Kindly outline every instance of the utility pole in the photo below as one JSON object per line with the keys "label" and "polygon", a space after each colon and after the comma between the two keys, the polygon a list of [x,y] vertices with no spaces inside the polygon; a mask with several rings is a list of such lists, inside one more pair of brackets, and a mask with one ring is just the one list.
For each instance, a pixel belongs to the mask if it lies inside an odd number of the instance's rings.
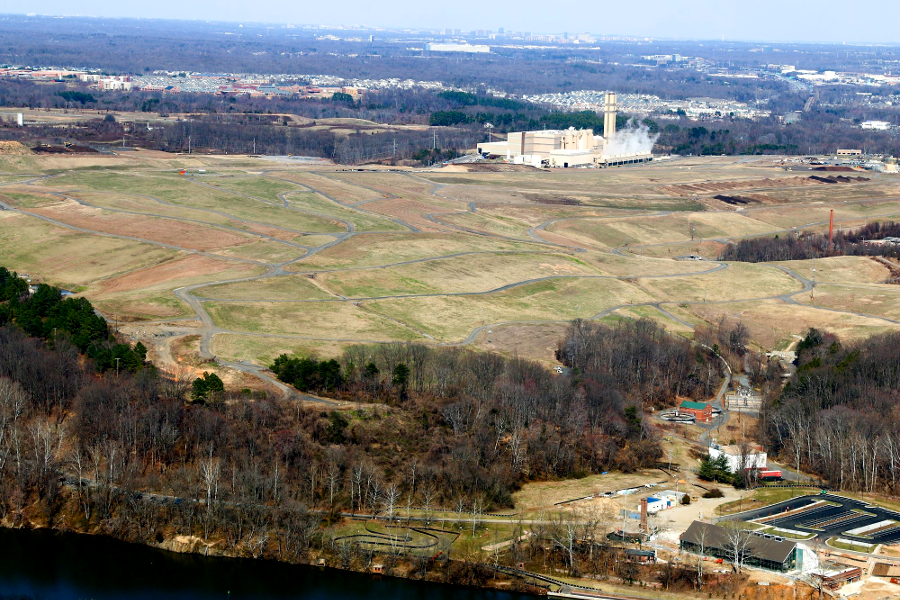
{"label": "utility pole", "polygon": [[118,357],[115,358],[116,364],[116,376],[118,380],[119,374],[119,370],[120,358]]}

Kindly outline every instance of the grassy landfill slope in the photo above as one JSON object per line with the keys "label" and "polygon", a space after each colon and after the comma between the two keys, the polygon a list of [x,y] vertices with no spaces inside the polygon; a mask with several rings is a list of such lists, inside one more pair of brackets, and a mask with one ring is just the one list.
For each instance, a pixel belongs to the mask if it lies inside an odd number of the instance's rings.
{"label": "grassy landfill slope", "polygon": [[318,278],[324,286],[342,295],[350,297],[373,297],[419,293],[456,293],[483,292],[527,280],[548,277],[598,276],[602,272],[575,257],[559,255],[511,254],[485,254],[443,259],[370,271],[359,271],[324,273]]}
{"label": "grassy landfill slope", "polygon": [[222,190],[195,184],[183,177],[173,174],[139,174],[96,172],[82,172],[62,176],[52,180],[54,186],[63,186],[79,189],[150,195],[178,205],[224,212],[238,218],[291,228],[298,231],[320,233],[345,231],[345,227],[334,221],[296,211],[285,211],[283,207],[254,200]]}
{"label": "grassy landfill slope", "polygon": [[[135,150],[126,156],[0,156],[0,201],[10,208],[0,212],[0,249],[6,266],[86,295],[105,314],[133,324],[135,339],[158,332],[200,339],[194,346],[234,360],[269,361],[275,350],[336,356],[349,345],[362,342],[418,340],[430,343],[471,343],[473,347],[547,360],[565,322],[573,318],[651,318],[688,337],[692,324],[739,318],[748,323],[754,342],[765,348],[782,348],[809,326],[831,329],[851,339],[900,327],[897,286],[885,284],[900,268],[865,257],[842,257],[768,264],[720,263],[715,260],[728,241],[801,229],[822,230],[832,209],[841,228],[900,214],[896,180],[872,173],[868,182],[836,186],[805,184],[805,176],[786,174],[774,158],[693,157],[623,169],[468,173],[459,165],[435,171],[355,171],[325,165],[303,166],[244,157],[172,156]],[[737,208],[714,199],[718,189],[752,196],[751,203]],[[802,290],[814,271],[818,286],[815,298]],[[150,338],[159,348],[169,343],[177,355],[181,345]],[[711,260],[673,260],[691,253]],[[180,319],[185,325],[158,325],[157,321]]]}
{"label": "grassy landfill slope", "polygon": [[501,292],[476,296],[437,297],[382,300],[371,302],[371,306],[379,312],[410,324],[442,341],[460,342],[475,328],[492,323],[510,321],[555,321],[589,317],[613,306],[624,304],[650,302],[654,299],[638,287],[615,279],[558,279],[524,285]]}
{"label": "grassy landfill slope", "polygon": [[133,269],[157,263],[175,256],[176,251],[135,241],[99,236],[78,232],[46,222],[37,218],[4,211],[0,213],[0,254],[4,257],[2,261],[20,272],[31,274],[46,282],[68,289],[76,289],[93,280],[129,271]]}
{"label": "grassy landfill slope", "polygon": [[205,306],[217,325],[228,330],[276,335],[287,334],[308,338],[338,339],[370,341],[422,339],[415,332],[392,321],[372,314],[346,302],[299,304],[295,303],[273,304],[269,303],[241,302],[228,303],[206,302]]}

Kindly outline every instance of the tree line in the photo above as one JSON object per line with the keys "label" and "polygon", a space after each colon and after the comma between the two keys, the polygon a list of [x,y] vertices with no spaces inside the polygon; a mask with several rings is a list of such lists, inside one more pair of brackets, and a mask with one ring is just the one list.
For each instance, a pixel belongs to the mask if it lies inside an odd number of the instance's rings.
{"label": "tree line", "polygon": [[762,434],[769,451],[782,457],[796,469],[818,474],[838,489],[868,492],[883,492],[895,495],[900,491],[898,476],[900,464],[900,417],[897,412],[900,386],[900,333],[889,333],[854,342],[843,342],[833,334],[812,328],[799,345],[797,351],[797,370],[780,393],[772,391],[764,405]]}
{"label": "tree line", "polygon": [[895,257],[900,256],[900,244],[886,243],[882,245],[863,243],[868,240],[878,240],[889,237],[900,237],[900,223],[891,221],[885,222],[876,221],[852,230],[835,232],[830,246],[827,233],[803,233],[744,239],[725,247],[719,257],[722,261],[761,262],[815,259],[831,256],[882,256]]}
{"label": "tree line", "polygon": [[44,284],[37,284],[32,294],[26,281],[0,266],[0,325],[7,323],[15,324],[28,334],[55,344],[62,336],[77,349],[91,358],[98,370],[119,369],[137,371],[146,367],[146,348],[139,342],[133,347],[128,344],[119,343],[110,333],[106,322],[95,310],[87,299],[80,297],[65,297],[60,289]]}
{"label": "tree line", "polygon": [[[393,160],[414,160],[424,164],[434,159],[421,152],[434,149],[434,132],[443,151],[462,153],[487,137],[484,126],[489,122],[496,133],[523,130],[590,128],[602,134],[603,116],[593,111],[562,112],[548,107],[482,93],[448,92],[414,89],[388,89],[371,92],[356,101],[333,101],[329,99],[234,97],[225,98],[217,94],[122,91],[93,91],[84,86],[64,90],[28,81],[9,80],[0,87],[0,105],[64,109],[74,103],[85,109],[192,115],[185,123],[154,123],[152,127],[88,121],[71,126],[41,125],[18,128],[9,123],[0,124],[0,138],[39,141],[111,142],[124,139],[129,143],[166,151],[187,152],[189,136],[195,151],[218,153],[259,153],[321,156],[346,164]],[[777,117],[754,120],[734,119],[726,115],[723,121],[699,123],[683,117],[664,126],[649,118],[642,121],[653,133],[658,132],[657,152],[706,155],[830,153],[836,147],[865,147],[870,150],[898,154],[897,138],[888,132],[860,131],[856,122],[829,108],[805,113],[803,121],[785,126]],[[309,119],[354,118],[389,124],[420,124],[440,127],[440,131],[384,131],[360,126],[347,137],[292,122],[285,114],[295,114]],[[617,127],[623,127],[629,117],[618,114]]]}
{"label": "tree line", "polygon": [[587,392],[602,398],[595,418],[601,419],[606,408],[605,404],[611,402],[615,406],[625,402],[639,404],[641,413],[645,407],[665,407],[677,396],[696,398],[707,397],[719,382],[721,365],[711,351],[701,347],[693,347],[689,341],[671,335],[662,327],[650,320],[624,321],[611,325],[578,319],[571,324],[557,351],[557,358],[573,369]]}

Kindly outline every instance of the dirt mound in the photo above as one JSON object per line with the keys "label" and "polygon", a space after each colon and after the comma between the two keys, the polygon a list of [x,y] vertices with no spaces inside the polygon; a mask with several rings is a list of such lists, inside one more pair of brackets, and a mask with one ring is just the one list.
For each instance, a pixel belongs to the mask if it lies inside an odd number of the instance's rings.
{"label": "dirt mound", "polygon": [[736,196],[720,195],[722,194],[714,196],[714,199],[719,200],[728,204],[733,205],[746,205],[750,203],[756,203],[761,202],[751,196]]}
{"label": "dirt mound", "polygon": [[566,196],[549,196],[538,194],[523,194],[524,197],[529,200],[540,204],[557,205],[562,205],[579,206],[583,204],[580,200]]}
{"label": "dirt mound", "polygon": [[97,153],[97,151],[90,147],[70,144],[66,144],[65,146],[55,146],[43,144],[36,147],[32,150],[36,153],[47,154],[88,154]]}
{"label": "dirt mound", "polygon": [[777,188],[813,185],[817,183],[806,177],[788,177],[790,178],[745,180],[735,181],[712,182],[689,184],[680,184],[665,186],[661,188],[665,192],[681,196],[689,196],[697,194],[725,192],[735,190],[761,188]]}
{"label": "dirt mound", "polygon": [[32,153],[28,148],[19,142],[15,141],[0,141],[0,155],[13,155],[15,156],[28,155]]}
{"label": "dirt mound", "polygon": [[817,167],[813,170],[820,171],[843,172],[853,172],[856,170],[852,168],[844,166],[820,166],[822,167]]}
{"label": "dirt mound", "polygon": [[859,177],[833,176],[828,177],[814,176],[810,176],[810,179],[818,182],[827,184],[844,183],[852,183],[856,182],[869,181],[869,178]]}

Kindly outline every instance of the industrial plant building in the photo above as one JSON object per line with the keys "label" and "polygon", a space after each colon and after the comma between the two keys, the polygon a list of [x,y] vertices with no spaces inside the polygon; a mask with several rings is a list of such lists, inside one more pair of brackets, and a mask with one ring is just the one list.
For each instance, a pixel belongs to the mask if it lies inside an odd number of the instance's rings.
{"label": "industrial plant building", "polygon": [[604,132],[606,137],[595,135],[592,129],[577,130],[573,127],[563,130],[551,130],[511,132],[505,141],[485,142],[477,145],[477,152],[484,157],[497,157],[516,164],[523,164],[541,168],[601,167],[650,161],[653,157],[649,151],[625,154],[612,154],[613,149],[612,142],[616,137],[617,102],[615,93],[606,93],[604,108]]}
{"label": "industrial plant building", "polygon": [[732,561],[736,546],[741,554],[739,558],[743,564],[781,572],[793,571],[802,562],[796,543],[778,536],[746,531],[741,534],[748,536],[745,543],[734,544],[725,528],[700,521],[694,521],[680,537],[680,546],[682,550]]}

